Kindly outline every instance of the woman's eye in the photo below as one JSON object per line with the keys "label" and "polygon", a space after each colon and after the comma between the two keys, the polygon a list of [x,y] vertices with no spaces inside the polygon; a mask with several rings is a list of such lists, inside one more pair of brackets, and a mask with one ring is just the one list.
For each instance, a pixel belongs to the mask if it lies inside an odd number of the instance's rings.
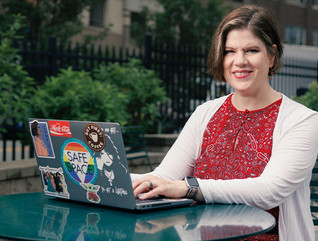
{"label": "woman's eye", "polygon": [[249,53],[255,53],[260,52],[256,49],[251,49],[246,51]]}
{"label": "woman's eye", "polygon": [[224,53],[224,55],[231,54],[229,53],[234,53],[234,51],[232,50],[225,50]]}

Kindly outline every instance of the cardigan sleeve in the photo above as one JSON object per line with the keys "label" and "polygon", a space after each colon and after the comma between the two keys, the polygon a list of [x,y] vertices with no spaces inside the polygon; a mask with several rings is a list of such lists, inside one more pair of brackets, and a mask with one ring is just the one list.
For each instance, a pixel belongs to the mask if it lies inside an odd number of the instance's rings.
{"label": "cardigan sleeve", "polygon": [[200,187],[205,198],[206,202],[237,203],[242,203],[266,209],[270,209],[279,205],[288,197],[296,191],[304,182],[310,178],[312,169],[315,163],[317,157],[318,147],[318,113],[311,110],[285,97],[284,98],[279,113],[273,136],[273,143],[272,154],[270,159],[262,174],[258,178],[253,178],[226,180],[199,180]]}

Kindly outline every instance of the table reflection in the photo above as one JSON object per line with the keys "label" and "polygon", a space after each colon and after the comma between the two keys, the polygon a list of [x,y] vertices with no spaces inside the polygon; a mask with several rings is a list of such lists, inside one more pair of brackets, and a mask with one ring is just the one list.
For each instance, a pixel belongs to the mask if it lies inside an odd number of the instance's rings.
{"label": "table reflection", "polygon": [[116,211],[111,212],[110,210],[105,210],[95,207],[97,208],[89,208],[85,205],[82,206],[83,210],[76,210],[72,203],[70,207],[61,207],[57,199],[55,204],[44,205],[41,227],[38,234],[42,238],[46,240],[82,240],[80,241],[89,240],[130,240],[134,233],[135,222],[131,217],[127,219],[122,216],[121,215],[125,215],[121,211],[117,211],[121,216],[116,216]]}
{"label": "table reflection", "polygon": [[216,205],[200,205],[184,210],[177,210],[173,216],[160,218],[152,217],[146,221],[136,221],[136,232],[151,233],[155,233],[161,231],[170,227],[174,227],[179,237],[183,240],[221,240],[227,238],[244,237],[251,233],[260,233],[264,230],[268,229],[269,221],[274,222],[274,218],[267,213],[259,209],[244,205],[225,205],[220,204]]}
{"label": "table reflection", "polygon": [[228,240],[246,237],[252,233],[261,233],[270,230],[274,225],[275,221],[273,217],[268,213],[259,209],[243,205],[195,205],[191,207],[169,209],[152,211],[143,213],[137,212],[130,212],[122,210],[117,210],[59,200],[45,197],[41,192],[35,194],[13,195],[0,197],[0,208],[2,212],[0,216],[0,237],[20,238],[34,240],[34,239],[49,240],[153,240],[221,240],[225,238]]}

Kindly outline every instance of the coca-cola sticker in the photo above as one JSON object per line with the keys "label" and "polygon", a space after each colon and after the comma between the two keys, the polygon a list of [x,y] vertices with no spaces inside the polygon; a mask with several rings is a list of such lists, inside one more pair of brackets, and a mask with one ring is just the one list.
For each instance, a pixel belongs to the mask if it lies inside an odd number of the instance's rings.
{"label": "coca-cola sticker", "polygon": [[95,151],[99,151],[103,150],[106,144],[105,137],[105,135],[103,131],[97,124],[93,123],[88,123],[84,128],[84,137],[87,144],[91,149]]}
{"label": "coca-cola sticker", "polygon": [[68,137],[72,137],[72,135],[69,122],[67,121],[49,121],[49,126],[50,132],[52,136]]}

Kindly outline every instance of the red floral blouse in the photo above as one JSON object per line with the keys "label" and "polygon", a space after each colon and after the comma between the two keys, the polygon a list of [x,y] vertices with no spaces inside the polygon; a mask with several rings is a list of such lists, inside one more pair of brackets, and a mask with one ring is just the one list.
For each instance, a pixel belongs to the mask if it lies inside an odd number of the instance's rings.
{"label": "red floral blouse", "polygon": [[[220,108],[212,117],[206,127],[201,148],[201,153],[195,164],[194,176],[203,179],[242,179],[252,177],[258,177],[262,173],[270,158],[272,147],[272,140],[273,132],[282,99],[281,99],[262,109],[251,111],[246,110],[242,111],[237,110],[232,104],[231,99],[232,95],[230,95]],[[276,227],[270,233],[252,238],[248,240],[278,240],[278,228]],[[278,218],[278,207],[267,211],[274,215],[277,224]]]}

